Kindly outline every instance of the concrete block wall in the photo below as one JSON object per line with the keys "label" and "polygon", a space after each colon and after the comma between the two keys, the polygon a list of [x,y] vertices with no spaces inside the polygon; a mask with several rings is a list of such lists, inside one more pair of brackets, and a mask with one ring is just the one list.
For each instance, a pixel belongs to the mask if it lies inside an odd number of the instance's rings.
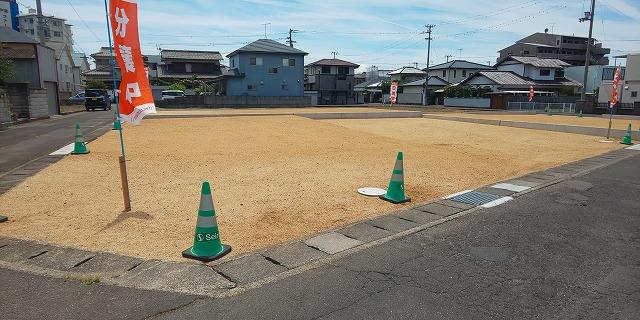
{"label": "concrete block wall", "polygon": [[43,118],[47,118],[50,116],[49,113],[48,104],[47,93],[46,89],[29,89],[29,106],[30,118],[35,119]]}
{"label": "concrete block wall", "polygon": [[2,89],[0,89],[0,127],[1,127],[11,122],[10,111],[10,106],[6,92]]}
{"label": "concrete block wall", "polygon": [[190,96],[163,101],[154,101],[158,107],[176,108],[193,107],[216,108],[243,107],[282,107],[305,106],[311,106],[311,96],[294,97],[266,96],[225,96],[206,95],[202,96]]}
{"label": "concrete block wall", "polygon": [[30,118],[28,103],[28,90],[26,86],[18,85],[14,86],[10,85],[4,88],[9,106],[9,110],[14,113],[15,113],[18,118]]}

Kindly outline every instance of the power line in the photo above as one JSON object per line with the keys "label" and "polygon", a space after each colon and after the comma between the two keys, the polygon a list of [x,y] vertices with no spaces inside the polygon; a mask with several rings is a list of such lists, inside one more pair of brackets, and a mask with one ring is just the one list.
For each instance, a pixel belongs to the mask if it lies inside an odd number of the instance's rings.
{"label": "power line", "polygon": [[67,2],[80,20],[86,29],[90,31],[91,34],[98,40],[100,40],[100,37],[97,36],[91,28],[89,28],[89,27],[85,21],[79,14],[70,0],[67,0]]}

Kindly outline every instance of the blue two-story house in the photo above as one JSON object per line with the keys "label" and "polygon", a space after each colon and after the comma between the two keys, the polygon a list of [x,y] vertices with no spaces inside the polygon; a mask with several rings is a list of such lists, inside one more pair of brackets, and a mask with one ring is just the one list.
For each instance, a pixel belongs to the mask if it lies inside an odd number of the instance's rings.
{"label": "blue two-story house", "polygon": [[304,57],[308,53],[269,39],[260,39],[234,51],[227,55],[229,59],[229,70],[221,76],[221,91],[228,96],[304,96]]}

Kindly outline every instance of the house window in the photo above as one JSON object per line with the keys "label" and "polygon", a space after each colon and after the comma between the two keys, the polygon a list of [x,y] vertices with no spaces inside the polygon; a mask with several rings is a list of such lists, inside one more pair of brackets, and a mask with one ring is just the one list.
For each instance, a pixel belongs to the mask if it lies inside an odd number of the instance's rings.
{"label": "house window", "polygon": [[446,69],[442,71],[442,76],[445,77],[446,77]]}
{"label": "house window", "polygon": [[192,65],[188,63],[186,64],[185,65],[185,72],[190,73],[192,72]]}
{"label": "house window", "polygon": [[456,78],[457,76],[457,70],[453,70],[454,72],[454,73],[453,77]]}
{"label": "house window", "polygon": [[287,58],[283,59],[283,66],[289,66],[291,67],[295,66],[295,59],[290,59]]}
{"label": "house window", "polygon": [[462,77],[467,77],[467,71],[466,70],[462,70]]}
{"label": "house window", "polygon": [[251,57],[250,60],[250,64],[256,66],[261,66],[263,63],[263,59],[260,57]]}
{"label": "house window", "polygon": [[66,82],[66,87],[67,91],[70,91],[70,83],[68,82]]}
{"label": "house window", "polygon": [[30,18],[29,21],[30,24],[33,24],[34,23],[34,19],[32,18]]}
{"label": "house window", "polygon": [[269,68],[269,73],[272,74],[276,74],[278,72],[278,68],[276,67],[273,67]]}
{"label": "house window", "polygon": [[231,67],[234,68],[235,66],[235,59],[232,59],[231,62]]}
{"label": "house window", "polygon": [[61,33],[58,31],[54,31],[53,34],[55,37],[61,37]]}
{"label": "house window", "polygon": [[53,21],[53,25],[55,26],[59,26],[60,25],[59,21]]}
{"label": "house window", "polygon": [[330,74],[331,72],[331,67],[329,66],[322,66],[321,69],[321,73],[324,74]]}
{"label": "house window", "polygon": [[349,68],[347,67],[338,67],[338,74],[341,75],[347,75],[349,72]]}
{"label": "house window", "polygon": [[281,89],[284,91],[288,91],[288,85],[283,83],[281,86]]}
{"label": "house window", "polygon": [[529,53],[530,55],[530,51],[528,50],[524,50],[523,53],[524,54],[528,55]]}
{"label": "house window", "polygon": [[66,65],[64,66],[65,72],[66,73],[68,73],[68,65]]}
{"label": "house window", "polygon": [[539,73],[541,77],[542,76],[550,76],[550,69],[540,69]]}
{"label": "house window", "polygon": [[247,90],[256,90],[256,86],[253,84],[248,84],[247,86]]}
{"label": "house window", "polygon": [[637,98],[637,93],[639,92],[635,91],[632,91],[631,94],[632,99],[633,98]]}

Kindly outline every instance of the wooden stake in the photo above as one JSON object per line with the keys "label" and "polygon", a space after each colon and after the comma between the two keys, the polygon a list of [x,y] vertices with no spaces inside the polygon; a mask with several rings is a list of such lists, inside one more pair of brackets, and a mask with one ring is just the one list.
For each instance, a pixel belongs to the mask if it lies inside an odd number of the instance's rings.
{"label": "wooden stake", "polygon": [[131,211],[131,207],[129,190],[128,183],[126,164],[126,161],[124,156],[120,156],[119,158],[120,170],[121,179],[124,203],[124,211],[127,212]]}

